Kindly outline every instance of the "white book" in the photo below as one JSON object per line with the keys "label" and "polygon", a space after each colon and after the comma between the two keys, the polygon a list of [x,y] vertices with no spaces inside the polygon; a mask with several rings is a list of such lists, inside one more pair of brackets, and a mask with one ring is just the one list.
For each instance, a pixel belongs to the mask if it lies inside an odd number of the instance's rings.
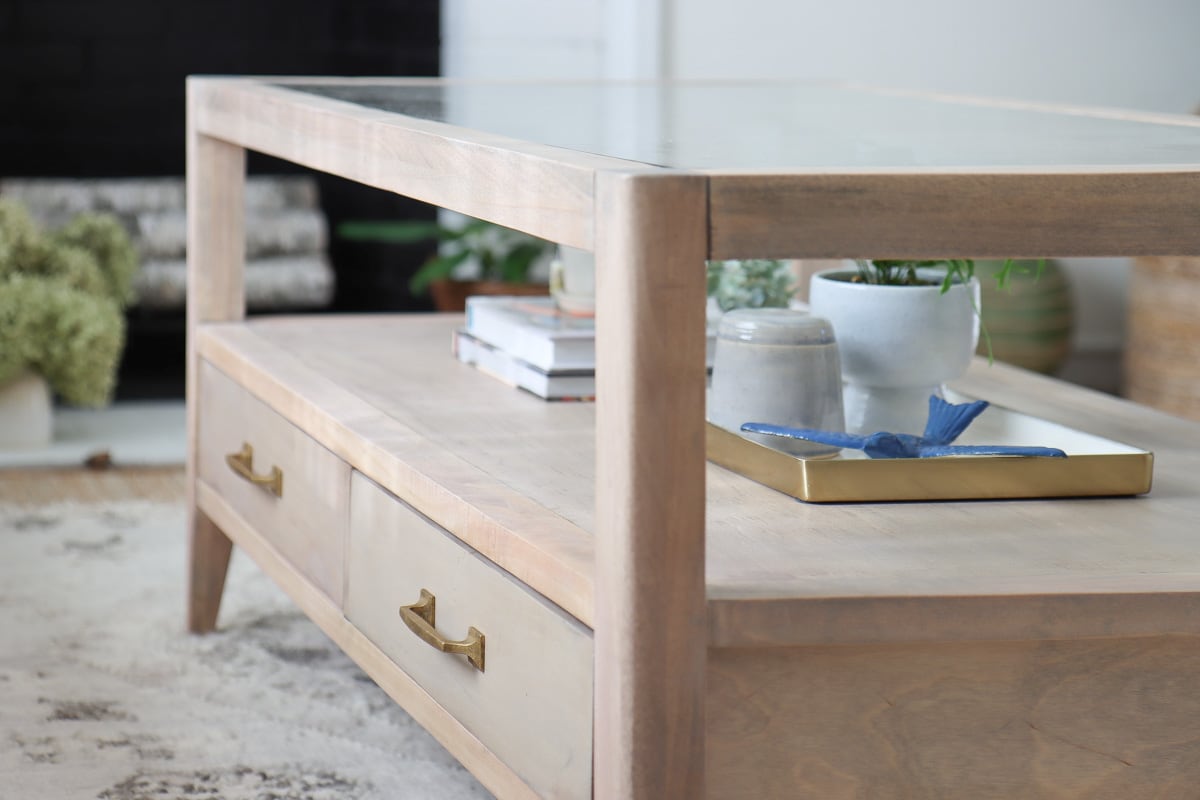
{"label": "white book", "polygon": [[[473,296],[466,300],[466,332],[476,339],[487,343],[535,368],[548,372],[563,370],[595,370],[595,321],[593,317],[578,316],[560,311],[551,297]],[[707,364],[711,367],[715,341],[715,328],[710,326],[708,333]]]}
{"label": "white book", "polygon": [[477,339],[492,345],[524,363],[547,372],[568,369],[595,370],[595,326],[593,318],[565,314],[557,308],[551,297],[472,296],[466,300],[466,331]]}
{"label": "white book", "polygon": [[453,339],[453,350],[457,359],[509,385],[523,389],[547,400],[594,400],[595,388],[595,375],[592,369],[547,371],[529,364],[494,346],[480,340],[464,330],[456,330]]}

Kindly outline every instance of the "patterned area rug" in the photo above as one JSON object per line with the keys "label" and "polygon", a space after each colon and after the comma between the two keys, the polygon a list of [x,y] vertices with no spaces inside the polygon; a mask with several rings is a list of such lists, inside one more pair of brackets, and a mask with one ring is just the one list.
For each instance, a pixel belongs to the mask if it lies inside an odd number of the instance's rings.
{"label": "patterned area rug", "polygon": [[0,800],[161,800],[173,798],[221,798],[225,800],[453,800],[491,796],[289,602],[236,548],[217,634],[199,637],[183,632],[184,514],[181,506],[124,502],[102,506],[59,506],[28,510],[0,508]]}

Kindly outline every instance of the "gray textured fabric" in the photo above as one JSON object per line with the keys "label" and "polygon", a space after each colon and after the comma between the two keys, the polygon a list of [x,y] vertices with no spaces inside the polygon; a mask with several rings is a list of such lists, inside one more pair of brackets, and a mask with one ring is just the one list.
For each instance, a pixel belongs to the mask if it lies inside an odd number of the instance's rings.
{"label": "gray textured fabric", "polygon": [[[116,214],[128,232],[142,262],[133,282],[136,305],[146,309],[182,309],[185,303],[186,283],[186,186],[183,177],[86,179],[0,178],[0,196],[21,203],[42,226],[59,227],[81,212],[102,211]],[[248,176],[245,188],[246,289],[248,305],[254,310],[302,310],[323,308],[333,301],[335,274],[328,255],[329,232],[325,216],[319,206],[317,181],[310,176],[257,176]]]}
{"label": "gray textured fabric", "polygon": [[235,549],[218,633],[197,638],[183,632],[184,512],[181,506],[142,503],[55,507],[26,510],[0,507],[0,800],[37,800],[177,798],[363,800],[488,798],[489,794],[298,611],[283,594]]}

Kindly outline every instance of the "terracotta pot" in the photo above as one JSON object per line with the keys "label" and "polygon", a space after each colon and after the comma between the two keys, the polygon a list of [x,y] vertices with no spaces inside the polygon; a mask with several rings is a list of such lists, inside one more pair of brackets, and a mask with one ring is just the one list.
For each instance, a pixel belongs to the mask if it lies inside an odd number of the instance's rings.
{"label": "terracotta pot", "polygon": [[486,295],[547,296],[550,292],[547,284],[510,283],[499,281],[469,281],[445,279],[434,281],[430,284],[430,291],[436,310],[442,312],[464,312],[466,299],[470,295]]}

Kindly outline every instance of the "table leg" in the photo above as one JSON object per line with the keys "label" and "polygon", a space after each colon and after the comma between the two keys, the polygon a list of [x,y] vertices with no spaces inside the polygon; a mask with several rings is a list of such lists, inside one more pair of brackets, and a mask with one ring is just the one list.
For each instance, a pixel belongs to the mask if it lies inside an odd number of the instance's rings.
{"label": "table leg", "polygon": [[200,440],[199,436],[197,327],[201,323],[242,319],[245,314],[244,285],[244,215],[245,149],[204,134],[197,110],[204,84],[188,82],[187,163],[188,286],[187,291],[187,484],[190,544],[187,626],[193,632],[211,631],[215,625],[231,551],[231,541],[196,507],[197,455]]}
{"label": "table leg", "polygon": [[187,622],[189,631],[195,633],[211,632],[215,628],[225,581],[232,550],[232,542],[202,511],[192,508],[189,519],[189,554]]}
{"label": "table leg", "polygon": [[597,290],[597,428],[594,796],[600,798],[702,798],[704,794],[705,656],[706,652],[704,391],[705,387],[705,261],[707,254],[707,190],[704,176],[661,174],[598,175],[596,228]]}

